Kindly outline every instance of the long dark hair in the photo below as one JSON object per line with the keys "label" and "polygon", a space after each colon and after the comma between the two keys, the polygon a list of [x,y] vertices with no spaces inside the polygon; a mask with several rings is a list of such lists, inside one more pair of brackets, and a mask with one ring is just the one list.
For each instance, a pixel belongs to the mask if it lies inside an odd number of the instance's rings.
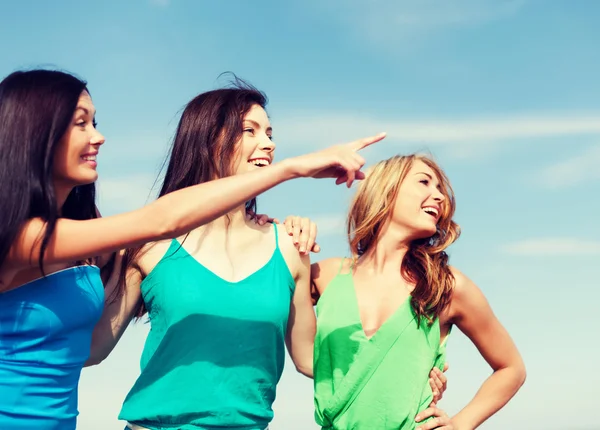
{"label": "long dark hair", "polygon": [[[186,105],[181,116],[173,141],[162,186],[159,193],[159,197],[180,189],[232,175],[232,162],[234,158],[237,143],[241,139],[243,131],[243,118],[255,104],[265,108],[268,102],[266,95],[248,83],[234,76],[234,80],[229,87],[214,90],[199,94]],[[141,246],[126,251],[122,267],[117,295],[122,293],[125,287],[127,270],[133,263],[141,250]],[[246,210],[256,213],[256,198],[245,203]],[[145,305],[141,303],[137,314],[140,318],[146,313]]]}
{"label": "long dark hair", "polygon": [[95,184],[74,187],[59,213],[57,205],[52,172],[55,152],[58,143],[68,130],[80,96],[87,88],[87,83],[66,72],[50,70],[16,71],[6,77],[0,84],[0,172],[0,200],[2,207],[0,211],[0,267],[3,263],[20,229],[27,220],[36,217],[42,218],[47,224],[43,235],[38,263],[43,274],[43,258],[59,216],[79,220],[96,218],[95,195]]}

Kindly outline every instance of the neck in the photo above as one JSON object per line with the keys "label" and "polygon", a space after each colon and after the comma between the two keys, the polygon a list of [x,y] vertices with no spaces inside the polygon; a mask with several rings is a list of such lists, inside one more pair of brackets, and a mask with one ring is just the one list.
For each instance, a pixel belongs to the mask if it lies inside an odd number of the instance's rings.
{"label": "neck", "polygon": [[54,187],[55,195],[56,199],[57,207],[59,214],[62,213],[62,209],[69,195],[74,187],[62,184],[58,182],[55,182]]}
{"label": "neck", "polygon": [[247,225],[247,218],[245,205],[242,205],[237,208],[229,212],[225,215],[218,218],[206,225],[212,229],[220,230],[231,229],[236,229]]}
{"label": "neck", "polygon": [[359,264],[367,268],[374,273],[381,273],[391,271],[397,273],[410,246],[410,241],[405,233],[399,229],[388,227],[384,228],[375,244],[361,258]]}

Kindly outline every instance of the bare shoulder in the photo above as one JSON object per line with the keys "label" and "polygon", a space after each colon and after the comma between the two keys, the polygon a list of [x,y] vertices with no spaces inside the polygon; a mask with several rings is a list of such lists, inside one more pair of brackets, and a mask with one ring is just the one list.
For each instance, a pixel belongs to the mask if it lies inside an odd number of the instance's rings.
{"label": "bare shoulder", "polygon": [[[283,251],[289,252],[294,251],[295,254],[299,254],[294,244],[292,236],[288,235],[284,225],[278,224],[272,224],[277,231],[278,240],[280,248]],[[266,230],[272,228],[270,223],[262,227]]]}
{"label": "bare shoulder", "polygon": [[171,239],[152,242],[146,244],[141,247],[140,251],[136,257],[136,259],[132,264],[137,267],[143,277],[148,275],[165,255],[169,248],[173,240]]}
{"label": "bare shoulder", "polygon": [[455,281],[454,284],[453,299],[463,299],[465,295],[467,295],[475,291],[479,291],[479,289],[473,281],[465,275],[465,274],[455,267],[451,266],[450,269]]}
{"label": "bare shoulder", "polygon": [[311,279],[314,286],[318,290],[319,294],[322,294],[326,287],[337,274],[341,271],[346,272],[350,269],[351,263],[351,259],[339,257],[334,257],[317,262],[311,265]]}
{"label": "bare shoulder", "polygon": [[301,255],[295,245],[292,237],[288,235],[287,231],[283,225],[275,224],[275,228],[277,229],[278,241],[279,247],[290,270],[295,277],[297,277],[306,265],[310,264],[310,257],[307,255]]}
{"label": "bare shoulder", "polygon": [[487,300],[478,286],[461,271],[454,267],[450,267],[452,273],[454,277],[455,281],[451,304],[450,312],[453,318],[461,318],[466,313],[470,312],[475,308],[479,308],[488,306]]}

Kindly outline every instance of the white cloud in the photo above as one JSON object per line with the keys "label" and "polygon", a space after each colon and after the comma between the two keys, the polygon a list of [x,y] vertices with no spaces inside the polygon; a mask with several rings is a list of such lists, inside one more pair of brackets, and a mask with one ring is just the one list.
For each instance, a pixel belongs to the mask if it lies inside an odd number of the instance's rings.
{"label": "white cloud", "polygon": [[100,179],[98,182],[99,207],[102,214],[106,216],[137,209],[152,201],[155,197],[158,190],[152,190],[155,177],[148,174],[133,175],[108,179]]}
{"label": "white cloud", "polygon": [[551,188],[563,188],[590,180],[596,180],[600,179],[600,144],[589,148],[584,152],[550,166],[543,168],[535,177],[537,182],[544,187]]}
{"label": "white cloud", "polygon": [[581,135],[600,135],[600,113],[574,114],[536,114],[490,117],[478,117],[450,119],[396,120],[388,118],[378,119],[354,113],[331,113],[324,112],[318,113],[297,113],[288,115],[277,122],[277,133],[280,139],[305,146],[325,146],[337,142],[347,141],[386,131],[388,136],[379,146],[393,143],[434,146],[452,145],[453,149],[463,150],[462,156],[467,156],[473,152],[481,151],[481,146],[503,142],[529,139],[528,142],[533,143],[539,138],[544,138]]}
{"label": "white cloud", "polygon": [[370,41],[381,47],[385,46],[397,48],[399,43],[405,47],[427,36],[445,29],[475,26],[488,22],[509,17],[517,13],[525,4],[525,0],[452,0],[373,0],[369,1],[359,0],[331,0],[314,2],[319,8],[344,24],[360,39]]}
{"label": "white cloud", "polygon": [[318,236],[321,237],[331,235],[341,235],[345,234],[346,223],[345,214],[326,214],[324,215],[318,215],[311,220],[316,223],[318,230]]}
{"label": "white cloud", "polygon": [[545,238],[528,239],[505,245],[502,249],[505,253],[520,256],[583,256],[600,255],[600,241],[563,237],[551,237]]}

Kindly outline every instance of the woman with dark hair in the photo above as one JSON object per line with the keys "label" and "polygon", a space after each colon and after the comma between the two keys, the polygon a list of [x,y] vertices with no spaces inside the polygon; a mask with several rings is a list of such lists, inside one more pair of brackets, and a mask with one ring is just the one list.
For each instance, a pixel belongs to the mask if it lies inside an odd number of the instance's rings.
{"label": "woman with dark hair", "polygon": [[[125,400],[119,418],[128,421],[128,428],[176,428],[180,429],[225,428],[264,429],[272,419],[276,385],[283,370],[286,344],[297,369],[310,376],[312,372],[312,349],[314,337],[314,314],[309,290],[310,264],[308,255],[298,251],[284,229],[276,225],[258,225],[246,214],[257,207],[255,200],[249,199],[214,221],[163,241],[158,241],[126,250],[120,279],[112,278],[108,288],[116,295],[95,330],[90,361],[94,365],[108,355],[132,319],[148,312],[151,328],[141,358],[141,374]],[[238,177],[271,168],[274,158],[273,130],[265,110],[267,102],[265,95],[239,79],[233,86],[202,93],[189,102],[183,112],[176,131],[160,196],[191,186],[224,177]]]}
{"label": "woman with dark hair", "polygon": [[[297,177],[336,178],[338,183],[363,178],[360,169],[365,161],[356,153],[360,149],[381,139],[383,135],[337,146],[227,178],[215,176],[200,184],[183,178],[180,188],[167,190],[154,202],[139,210],[104,218],[98,218],[94,201],[97,155],[105,138],[96,130],[95,110],[85,82],[67,73],[47,70],[17,71],[0,82],[0,224],[0,409],[0,428],[13,430],[37,428],[50,429],[75,429],[77,413],[77,385],[81,369],[89,354],[92,330],[103,309],[104,292],[99,270],[107,260],[101,256],[129,247],[141,246],[147,242],[177,237],[211,222],[278,184]],[[222,140],[222,135],[211,135],[213,144]]]}
{"label": "woman with dark hair", "polygon": [[[479,288],[461,272],[449,265],[445,249],[457,239],[460,231],[453,219],[455,202],[450,182],[440,167],[432,159],[422,156],[395,156],[378,163],[369,170],[366,180],[361,183],[352,202],[348,218],[348,232],[353,259],[333,258],[312,265],[312,281],[318,301],[314,367],[316,419],[323,429],[471,430],[477,427],[506,404],[516,393],[525,380],[525,368],[519,352],[505,329],[495,316]],[[472,401],[452,419],[435,406],[429,407],[433,394],[427,380],[432,365],[443,367],[446,341],[453,324],[466,334],[493,370]]]}

